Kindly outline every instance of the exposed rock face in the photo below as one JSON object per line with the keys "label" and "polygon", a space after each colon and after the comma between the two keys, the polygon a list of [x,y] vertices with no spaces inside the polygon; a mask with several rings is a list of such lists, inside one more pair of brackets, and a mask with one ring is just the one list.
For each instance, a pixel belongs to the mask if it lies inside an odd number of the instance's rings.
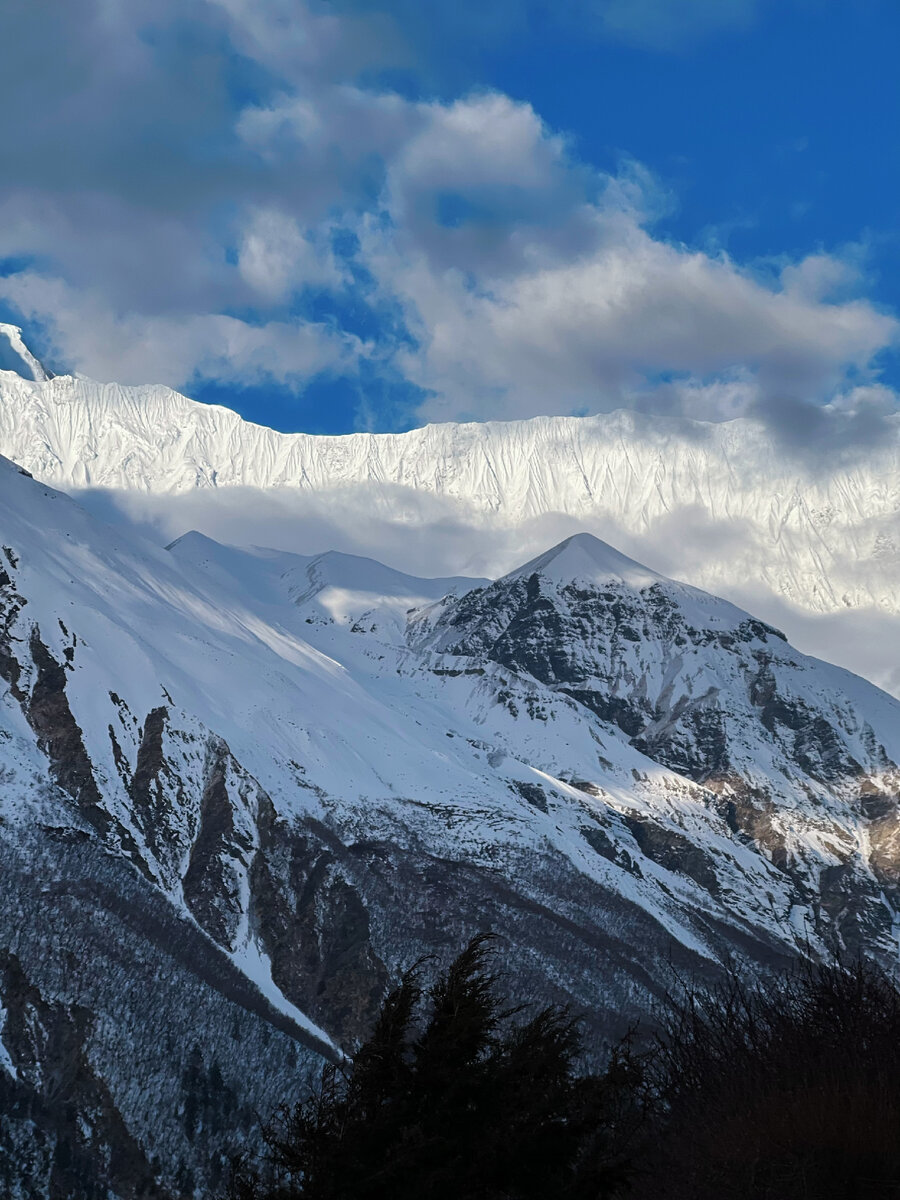
{"label": "exposed rock face", "polygon": [[186,903],[199,924],[222,946],[233,947],[243,917],[241,885],[249,866],[249,860],[256,847],[252,830],[240,828],[228,784],[236,791],[243,809],[252,795],[260,804],[266,799],[252,781],[242,778],[224,742],[211,738],[196,830],[190,850],[188,865],[181,884]]}
{"label": "exposed rock face", "polygon": [[[186,797],[178,792],[178,778],[172,774],[165,754],[164,737],[168,712],[166,706],[158,706],[148,713],[141,729],[133,774],[129,769],[128,758],[122,754],[113,724],[109,725],[110,737],[116,756],[117,766],[128,790],[135,819],[157,859],[165,859],[167,848],[172,849],[172,830],[169,818],[174,806],[183,807]],[[119,719],[127,726],[129,716],[133,725],[135,720],[125,702],[115,698]]]}
{"label": "exposed rock face", "polygon": [[744,692],[769,733],[777,734],[782,724],[795,734],[792,752],[799,757],[805,744],[814,749],[834,754],[838,745],[826,721],[810,730],[814,717],[778,696],[767,648],[771,639],[783,645],[783,635],[750,618],[726,633],[693,627],[663,584],[655,583],[640,591],[612,579],[601,586],[547,582],[539,572],[498,583],[465,596],[445,610],[440,619],[440,650],[451,655],[490,659],[574,698],[604,721],[615,725],[650,756],[704,783],[723,776],[731,766],[726,709],[720,700],[721,681],[710,675],[702,687],[684,685],[709,660],[740,658]]}
{"label": "exposed rock face", "polygon": [[81,811],[104,833],[107,827],[107,814],[102,810],[100,793],[93,775],[92,765],[84,745],[82,732],[72,713],[66,693],[66,672],[64,664],[55,660],[41,639],[39,628],[35,626],[31,629],[30,648],[31,659],[35,669],[31,695],[26,707],[27,717],[37,737],[38,745],[49,761],[53,778],[77,803]]}
{"label": "exposed rock face", "polygon": [[871,794],[864,791],[862,798],[863,811],[869,819],[868,834],[871,849],[870,860],[875,877],[893,890],[900,884],[900,803],[897,798],[900,791],[900,781],[895,781],[893,795],[879,795],[877,805],[872,803]]}
{"label": "exposed rock face", "polygon": [[329,1030],[348,1051],[370,1030],[390,976],[373,948],[369,914],[364,897],[355,884],[352,851],[317,821],[292,827],[278,819],[270,803],[260,813],[260,850],[251,873],[252,919],[272,964],[273,979],[284,995]]}
{"label": "exposed rock face", "polygon": [[[603,544],[582,535],[563,544],[556,559],[547,556],[484,589],[448,601],[422,616],[416,644],[460,659],[489,660],[572,699],[618,729],[645,755],[708,788],[731,831],[761,852],[790,880],[806,918],[822,934],[827,926],[855,950],[880,949],[886,962],[896,962],[895,913],[898,903],[898,806],[900,775],[862,707],[846,694],[841,671],[828,681],[786,643],[782,634],[727,604],[647,572],[629,579],[637,565],[591,568],[590,556]],[[705,852],[693,853],[675,833],[630,817],[628,825],[645,854],[715,891],[716,881]],[[513,693],[506,685],[497,700],[510,704]],[[573,555],[572,573],[558,562]],[[894,734],[892,717],[884,728]]]}

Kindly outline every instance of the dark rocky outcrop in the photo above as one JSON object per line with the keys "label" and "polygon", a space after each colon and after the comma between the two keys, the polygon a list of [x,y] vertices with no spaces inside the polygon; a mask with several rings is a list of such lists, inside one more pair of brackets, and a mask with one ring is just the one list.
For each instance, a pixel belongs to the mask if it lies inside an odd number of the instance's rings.
{"label": "dark rocky outcrop", "polygon": [[389,980],[388,970],[373,949],[368,908],[354,881],[360,862],[324,825],[308,820],[296,826],[277,818],[271,804],[262,801],[259,827],[260,845],[251,870],[251,919],[271,962],[273,979],[286,997],[333,1032],[340,1044],[350,1047],[369,1030]]}
{"label": "dark rocky outcrop", "polygon": [[206,777],[200,801],[199,825],[191,847],[188,867],[183,879],[183,892],[186,903],[197,920],[221,945],[231,947],[243,915],[238,877],[234,866],[248,868],[254,843],[235,826],[233,803],[226,783],[232,755],[222,739],[212,738],[209,745]]}

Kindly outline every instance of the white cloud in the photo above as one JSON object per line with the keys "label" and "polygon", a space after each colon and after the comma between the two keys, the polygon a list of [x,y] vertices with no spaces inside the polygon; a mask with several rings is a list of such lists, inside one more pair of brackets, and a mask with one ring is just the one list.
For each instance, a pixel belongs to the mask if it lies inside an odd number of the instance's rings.
{"label": "white cloud", "polygon": [[[99,0],[74,0],[62,31],[48,30],[49,61],[65,66],[63,38],[78,40],[82,26],[108,46],[121,43],[127,71],[102,59],[79,92],[79,122],[62,125],[69,140],[38,156],[40,123],[11,131],[17,185],[0,186],[0,256],[35,258],[28,272],[3,282],[3,295],[52,329],[61,361],[101,378],[163,380],[182,387],[201,374],[241,382],[266,376],[299,384],[320,370],[353,371],[360,355],[428,391],[422,417],[495,417],[603,409],[626,404],[711,417],[755,411],[797,442],[807,430],[839,429],[841,438],[871,440],[887,395],[873,402],[878,353],[897,339],[898,322],[860,299],[859,250],[783,263],[767,276],[720,254],[672,244],[653,234],[653,219],[669,203],[664,190],[636,163],[610,178],[578,161],[565,137],[550,129],[531,106],[495,92],[418,102],[359,82],[359,69],[403,59],[376,16],[352,16],[290,0],[185,0],[204,53],[173,70],[169,56],[188,53],[176,33],[181,7],[168,0],[115,9],[115,21],[103,20]],[[596,0],[595,10],[610,29],[699,31],[751,19],[757,6],[747,1]],[[332,292],[385,321],[371,348],[333,327],[283,316],[292,295],[312,288]],[[226,34],[235,50],[273,76],[267,98],[236,112],[222,80],[230,65]],[[360,240],[356,260],[334,258],[334,231],[354,231]],[[166,147],[157,160],[139,149],[141,131]],[[0,45],[0,69],[15,70],[7,52]],[[230,316],[251,310],[253,322]],[[156,37],[140,37],[149,21]]]}
{"label": "white cloud", "polygon": [[398,30],[388,14],[375,11],[356,13],[345,10],[339,14],[307,0],[207,0],[211,7],[219,10],[226,16],[232,42],[242,54],[276,72],[292,87],[301,88],[352,76],[367,67],[404,62],[405,52]]}
{"label": "white cloud", "polygon": [[860,282],[862,273],[859,266],[857,248],[851,246],[842,257],[820,253],[811,254],[798,263],[786,263],[781,272],[781,283],[786,293],[809,302],[828,301],[851,289]]}
{"label": "white cloud", "polygon": [[568,218],[579,230],[567,257],[557,228],[553,242],[525,224],[511,230],[519,260],[511,271],[512,253],[483,257],[480,270],[461,271],[434,254],[431,232],[418,243],[407,226],[402,240],[375,229],[364,243],[378,275],[407,305],[420,345],[402,356],[403,369],[421,386],[435,393],[423,412],[435,420],[467,413],[476,416],[519,416],[609,408],[647,394],[656,376],[678,373],[693,381],[683,393],[687,398],[715,375],[725,383],[741,377],[748,403],[759,388],[766,396],[825,400],[839,389],[848,369],[865,373],[877,351],[897,338],[898,322],[862,301],[825,303],[810,292],[812,274],[835,279],[844,268],[820,257],[809,271],[796,267],[786,286],[765,284],[723,256],[713,257],[652,238],[633,213],[600,204],[571,208]]}
{"label": "white cloud", "polygon": [[245,282],[264,300],[276,302],[304,287],[339,288],[346,282],[345,276],[336,263],[330,246],[327,226],[310,237],[304,233],[296,220],[276,209],[267,208],[254,211],[243,230],[238,259],[238,270]]}
{"label": "white cloud", "polygon": [[224,314],[204,313],[182,316],[131,314],[120,316],[109,309],[102,295],[71,288],[61,280],[25,273],[0,281],[0,297],[13,302],[26,317],[45,320],[57,355],[78,370],[82,364],[105,364],[104,372],[91,371],[92,377],[124,383],[164,383],[176,388],[195,376],[247,385],[274,379],[299,387],[316,375],[330,372],[353,373],[367,348],[353,336],[316,323],[274,321],[255,325]]}

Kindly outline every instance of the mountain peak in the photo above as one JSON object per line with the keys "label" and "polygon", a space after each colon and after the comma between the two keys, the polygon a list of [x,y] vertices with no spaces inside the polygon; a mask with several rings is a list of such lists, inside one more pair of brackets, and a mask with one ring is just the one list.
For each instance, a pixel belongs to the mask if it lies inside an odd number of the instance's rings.
{"label": "mountain peak", "polygon": [[36,382],[47,382],[52,376],[28,348],[23,339],[21,328],[12,324],[0,322],[0,370],[12,371],[23,378]]}
{"label": "mountain peak", "polygon": [[621,582],[633,588],[640,589],[665,580],[665,577],[635,561],[589,533],[583,532],[571,536],[509,574],[506,578],[511,579],[538,574],[553,581],[565,583],[581,581],[597,584]]}

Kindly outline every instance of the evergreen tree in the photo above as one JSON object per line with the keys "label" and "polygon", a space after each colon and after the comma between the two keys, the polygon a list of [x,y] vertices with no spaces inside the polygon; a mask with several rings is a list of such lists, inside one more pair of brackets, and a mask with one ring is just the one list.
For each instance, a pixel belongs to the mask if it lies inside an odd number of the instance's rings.
{"label": "evergreen tree", "polygon": [[580,1078],[575,1071],[579,1044],[577,1025],[563,1009],[550,1007],[520,1022],[521,1006],[506,1006],[500,998],[499,980],[489,964],[490,939],[483,935],[474,939],[439,978],[425,996],[419,982],[420,965],[407,974],[385,1002],[371,1037],[346,1071],[327,1068],[313,1094],[292,1109],[284,1108],[264,1132],[262,1160],[253,1170],[246,1160],[238,1165],[231,1195],[237,1200],[495,1200],[598,1200],[620,1194],[628,1173],[626,1147],[640,1118],[633,1059],[620,1053],[607,1076]]}

